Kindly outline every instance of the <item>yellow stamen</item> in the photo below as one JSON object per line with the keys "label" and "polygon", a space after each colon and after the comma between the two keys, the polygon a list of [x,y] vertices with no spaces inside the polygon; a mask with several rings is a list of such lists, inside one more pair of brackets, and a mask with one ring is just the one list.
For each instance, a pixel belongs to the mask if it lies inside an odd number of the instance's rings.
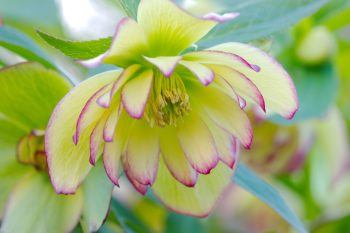
{"label": "yellow stamen", "polygon": [[161,72],[155,70],[155,75],[153,87],[145,116],[146,119],[152,127],[156,125],[160,127],[164,127],[168,125],[176,126],[177,122],[183,118],[191,109],[190,108],[189,97],[186,91],[186,89],[181,78],[175,73],[169,78],[165,77]]}

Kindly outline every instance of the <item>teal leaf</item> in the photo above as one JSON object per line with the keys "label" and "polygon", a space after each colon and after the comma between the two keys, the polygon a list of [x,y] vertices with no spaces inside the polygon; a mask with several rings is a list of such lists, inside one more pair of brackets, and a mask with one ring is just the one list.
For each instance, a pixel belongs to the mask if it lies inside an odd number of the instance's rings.
{"label": "teal leaf", "polygon": [[0,26],[0,46],[5,48],[12,52],[13,52],[30,61],[34,61],[38,62],[42,64],[48,68],[55,68],[54,62],[50,58],[47,53],[42,50],[34,41],[22,33],[10,27],[6,26]]}
{"label": "teal leaf", "polygon": [[196,218],[189,216],[179,214],[175,213],[169,213],[168,218],[167,216],[166,224],[165,233],[170,233],[187,232],[191,232],[202,233],[206,232],[203,226],[198,218]]}
{"label": "teal leaf", "polygon": [[132,18],[137,19],[137,13],[138,7],[140,0],[117,0],[117,2],[127,15]]}
{"label": "teal leaf", "polygon": [[31,31],[34,25],[46,28],[55,29],[56,31],[60,30],[60,22],[59,10],[55,0],[9,0],[0,0],[0,14],[4,21],[6,25],[10,24],[18,27],[19,28],[25,28]]}
{"label": "teal leaf", "polygon": [[232,11],[240,13],[240,16],[230,22],[219,25],[204,38],[199,42],[199,46],[206,47],[225,42],[233,41],[246,42],[262,38],[285,29],[296,23],[305,17],[310,15],[316,11],[329,0],[286,0],[282,1],[278,0],[248,0],[244,1],[238,0],[222,0],[217,2],[223,4],[226,12]]}
{"label": "teal leaf", "polygon": [[307,233],[307,231],[301,222],[291,209],[290,209],[281,196],[271,185],[267,183],[256,175],[256,174],[243,164],[239,164],[234,177],[234,182],[241,187],[255,196],[275,210],[276,212],[300,233]]}
{"label": "teal leaf", "polygon": [[111,210],[116,217],[118,222],[124,233],[152,233],[152,231],[146,227],[144,223],[130,210],[119,202],[117,199],[113,198],[112,197]]}
{"label": "teal leaf", "polygon": [[0,114],[1,118],[15,125],[16,127],[28,132],[28,130],[37,129],[46,129],[47,124],[53,110],[57,104],[70,89],[70,85],[61,75],[54,71],[48,69],[37,63],[23,63],[21,64],[1,69],[0,72]]}
{"label": "teal leaf", "polygon": [[98,230],[102,224],[107,215],[109,209],[113,187],[113,185],[107,177],[101,160],[96,165],[91,171],[85,180],[82,187],[83,189],[84,201],[83,214],[83,218],[88,228],[89,232],[94,232]]}
{"label": "teal leaf", "polygon": [[86,60],[94,58],[102,54],[107,51],[110,46],[112,41],[112,37],[102,38],[97,40],[83,41],[71,41],[57,38],[41,31],[37,30],[37,32],[43,40],[44,40],[50,45],[57,49],[67,56],[68,56],[74,59],[82,60]]}

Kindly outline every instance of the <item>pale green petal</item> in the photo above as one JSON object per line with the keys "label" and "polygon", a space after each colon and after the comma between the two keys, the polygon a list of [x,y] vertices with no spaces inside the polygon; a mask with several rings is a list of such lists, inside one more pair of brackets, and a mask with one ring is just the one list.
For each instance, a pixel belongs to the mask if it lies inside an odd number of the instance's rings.
{"label": "pale green petal", "polygon": [[[59,193],[73,193],[88,173],[91,168],[89,161],[89,157],[90,153],[89,148],[89,141],[91,132],[95,125],[88,126],[82,135],[77,145],[73,143],[72,137],[75,132],[76,123],[83,108],[88,99],[98,90],[102,87],[114,81],[119,75],[121,71],[110,71],[98,75],[83,82],[73,89],[59,104],[56,108],[50,120],[47,130],[45,143],[48,161],[50,176],[55,189]],[[98,113],[95,120],[98,121]]]}
{"label": "pale green petal", "polygon": [[191,104],[199,111],[206,115],[218,126],[237,138],[241,142],[244,147],[248,148],[251,146],[252,140],[253,135],[251,126],[250,121],[246,114],[241,108],[237,102],[237,100],[233,99],[229,96],[222,92],[210,86],[209,87],[205,87],[197,85],[192,85],[191,94],[192,92],[192,100]]}
{"label": "pale green petal", "polygon": [[127,17],[121,20],[118,25],[115,33],[111,47],[107,53],[104,57],[102,57],[104,63],[114,64],[120,67],[126,67],[132,64],[138,63],[139,59],[142,59],[141,55],[143,55],[147,48],[147,41],[145,35],[143,31],[136,22],[132,19]]}
{"label": "pale green petal", "polygon": [[130,81],[123,87],[121,95],[122,102],[125,109],[131,117],[138,119],[142,117],[146,106],[149,95],[151,90],[153,79],[153,70],[147,70],[136,77]]}
{"label": "pale green petal", "polygon": [[179,124],[176,130],[178,139],[181,147],[189,162],[196,171],[202,174],[207,174],[217,165],[218,161],[218,153],[215,144],[214,139],[209,130],[209,129],[199,115],[193,112],[186,117],[185,116],[183,123]]}
{"label": "pale green petal", "polygon": [[190,187],[195,185],[197,180],[198,174],[191,166],[186,157],[182,149],[179,144],[179,142],[177,138],[175,129],[169,127],[167,128],[161,129],[160,140],[160,148],[164,162],[171,173],[177,180],[185,185]]}
{"label": "pale green petal", "polygon": [[247,61],[260,67],[260,71],[256,72],[241,65],[233,67],[241,72],[252,80],[262,94],[264,98],[266,106],[266,109],[277,113],[287,118],[292,118],[297,110],[298,108],[298,100],[296,91],[292,79],[280,64],[270,56],[264,52],[251,46],[239,43],[226,43],[210,48],[210,50],[214,50],[227,52],[236,54],[243,57]]}
{"label": "pale green petal", "polygon": [[7,204],[5,213],[0,232],[13,233],[61,233],[71,231],[78,222],[80,216],[82,211],[83,197],[80,191],[73,195],[66,196],[64,195],[57,195],[53,189],[47,174],[34,171],[33,172],[25,176],[16,186],[11,195]]}
{"label": "pale green petal", "polygon": [[226,188],[230,185],[233,172],[234,171],[221,163],[207,175],[200,175],[196,184],[195,187],[187,187],[178,181],[171,175],[163,161],[161,161],[159,167],[157,179],[152,188],[155,195],[169,208],[179,213],[199,217],[206,217],[210,212],[220,197],[224,192]]}
{"label": "pale green petal", "polygon": [[159,153],[159,137],[156,128],[151,128],[147,122],[143,120],[139,120],[133,123],[127,143],[127,147],[122,157],[124,171],[128,174],[129,179],[132,179],[144,185],[152,185],[156,177],[158,167]]}
{"label": "pale green petal", "polygon": [[157,67],[166,77],[170,77],[173,73],[174,72],[177,65],[182,58],[181,56],[173,56],[167,57],[163,56],[157,57],[152,57],[154,58],[144,56],[145,59],[149,62]]}
{"label": "pale green petal", "polygon": [[144,0],[140,2],[138,10],[138,23],[146,34],[150,48],[150,54],[147,56],[157,56],[161,55],[166,56],[175,56],[188,47],[199,40],[211,30],[217,23],[215,20],[205,20],[192,16],[177,6],[172,2],[168,0]]}
{"label": "pale green petal", "polygon": [[99,162],[91,171],[84,182],[82,187],[84,199],[83,218],[88,226],[90,232],[94,232],[98,230],[102,224],[107,215],[110,203],[113,187],[113,185],[110,181],[106,175],[102,162]]}

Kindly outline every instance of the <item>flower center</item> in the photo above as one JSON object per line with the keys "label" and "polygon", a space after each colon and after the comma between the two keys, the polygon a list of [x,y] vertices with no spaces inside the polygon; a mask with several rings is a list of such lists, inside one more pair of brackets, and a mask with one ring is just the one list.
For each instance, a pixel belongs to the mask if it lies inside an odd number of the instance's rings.
{"label": "flower center", "polygon": [[154,79],[153,88],[151,92],[147,109],[145,113],[145,118],[153,128],[154,124],[160,127],[164,127],[168,125],[175,126],[179,120],[180,120],[191,110],[189,101],[189,97],[187,93],[183,82],[181,78],[175,73],[169,78],[165,77],[161,72],[155,71]]}
{"label": "flower center", "polygon": [[24,136],[19,142],[17,146],[17,158],[18,162],[23,164],[30,165],[34,166],[37,170],[47,172],[48,170],[47,162],[44,147],[44,132],[40,131],[34,131],[28,135]]}

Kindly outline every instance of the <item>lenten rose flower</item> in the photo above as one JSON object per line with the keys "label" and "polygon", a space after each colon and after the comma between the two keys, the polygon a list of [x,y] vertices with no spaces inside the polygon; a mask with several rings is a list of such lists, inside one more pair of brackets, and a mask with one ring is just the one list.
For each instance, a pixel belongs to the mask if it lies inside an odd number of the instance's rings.
{"label": "lenten rose flower", "polygon": [[50,181],[44,146],[44,132],[50,116],[55,106],[64,95],[70,90],[71,86],[58,74],[35,63],[25,63],[0,69],[0,204],[0,217],[1,223],[0,232],[5,233],[59,233],[72,231],[82,217],[86,225],[87,229],[92,232],[97,230],[101,225],[107,213],[113,187],[106,176],[102,164],[97,164],[85,180],[83,185],[77,189],[75,195],[58,195],[54,190]]}
{"label": "lenten rose flower", "polygon": [[229,13],[222,15],[211,13],[201,18],[192,16],[167,0],[142,0],[139,5],[137,21],[127,17],[118,24],[112,44],[108,52],[93,61],[116,65],[123,69],[99,74],[83,82],[72,90],[57,106],[51,118],[46,135],[46,146],[49,169],[53,185],[58,193],[74,193],[96,162],[102,157],[106,172],[112,182],[118,186],[118,178],[123,173],[140,193],[145,194],[151,185],[154,194],[168,207],[178,212],[194,216],[206,216],[230,182],[238,157],[239,143],[248,149],[252,142],[252,128],[244,110],[245,103],[257,104],[262,110],[272,111],[288,118],[292,118],[298,107],[295,88],[287,72],[271,57],[259,49],[240,43],[226,43],[201,51],[186,52],[188,48],[199,40],[218,24],[236,18],[238,13]]}

